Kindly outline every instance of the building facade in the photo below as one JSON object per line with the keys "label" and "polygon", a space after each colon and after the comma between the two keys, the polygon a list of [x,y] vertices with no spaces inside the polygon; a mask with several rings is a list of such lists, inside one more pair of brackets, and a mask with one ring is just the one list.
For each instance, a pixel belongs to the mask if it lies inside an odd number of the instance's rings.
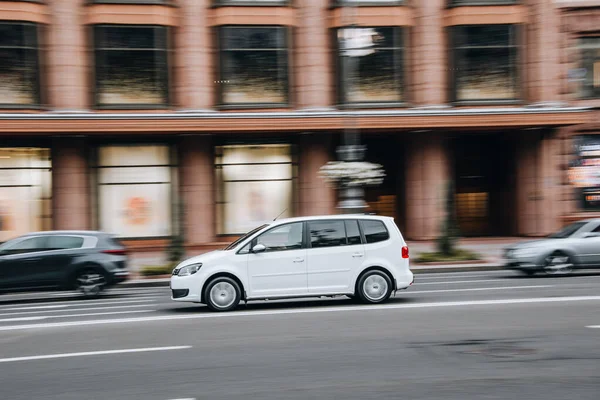
{"label": "building facade", "polygon": [[210,248],[277,216],[336,213],[336,192],[319,178],[319,168],[333,159],[347,129],[358,129],[369,161],[383,164],[387,175],[383,184],[365,192],[373,212],[395,216],[406,237],[413,240],[434,239],[439,232],[447,183],[454,182],[458,220],[463,236],[543,236],[567,221],[600,214],[600,185],[595,174],[600,164],[600,52],[600,0],[80,0],[4,1],[0,2],[0,239],[38,229],[99,229],[116,233],[138,251],[165,246],[169,237],[183,233],[187,246],[195,252]]}

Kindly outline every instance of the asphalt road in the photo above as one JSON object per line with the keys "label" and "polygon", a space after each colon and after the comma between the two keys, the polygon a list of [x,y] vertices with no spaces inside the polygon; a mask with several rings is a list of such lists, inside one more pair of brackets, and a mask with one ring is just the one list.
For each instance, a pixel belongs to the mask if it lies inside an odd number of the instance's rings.
{"label": "asphalt road", "polygon": [[0,400],[52,399],[56,400],[123,399],[158,400],[181,399],[447,399],[555,399],[600,400],[600,274],[581,274],[571,277],[521,278],[510,272],[493,272],[432,274],[417,275],[415,284],[383,306],[363,306],[346,299],[252,303],[231,314],[211,314],[202,306],[170,302],[168,288],[115,289],[96,300],[84,300],[67,292],[0,295]]}

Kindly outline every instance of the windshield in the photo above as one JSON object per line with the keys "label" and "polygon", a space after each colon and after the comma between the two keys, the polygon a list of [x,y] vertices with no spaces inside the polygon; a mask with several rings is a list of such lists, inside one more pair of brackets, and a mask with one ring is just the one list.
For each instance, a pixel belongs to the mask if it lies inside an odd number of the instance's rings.
{"label": "windshield", "polygon": [[551,238],[556,238],[561,239],[570,237],[582,227],[587,223],[585,222],[578,222],[570,224],[564,227],[559,231],[552,234],[547,237]]}
{"label": "windshield", "polygon": [[267,223],[256,228],[239,238],[235,241],[226,247],[225,248],[224,250],[230,250],[234,249],[237,245],[243,241],[257,232],[268,226]]}

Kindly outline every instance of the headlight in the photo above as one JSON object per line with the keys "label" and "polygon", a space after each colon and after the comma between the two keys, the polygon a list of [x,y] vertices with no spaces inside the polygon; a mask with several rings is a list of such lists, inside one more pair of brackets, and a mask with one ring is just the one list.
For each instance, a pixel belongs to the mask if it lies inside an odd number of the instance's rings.
{"label": "headlight", "polygon": [[203,263],[196,263],[198,264],[193,264],[182,267],[178,269],[177,274],[179,276],[189,276],[195,274],[201,268],[202,264]]}

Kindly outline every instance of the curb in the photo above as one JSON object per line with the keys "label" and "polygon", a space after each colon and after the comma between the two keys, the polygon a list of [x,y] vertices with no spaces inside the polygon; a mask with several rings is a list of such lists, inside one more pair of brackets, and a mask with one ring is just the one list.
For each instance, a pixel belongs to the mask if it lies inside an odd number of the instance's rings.
{"label": "curb", "polygon": [[[440,265],[435,267],[433,266],[415,266],[411,267],[411,271],[416,275],[432,273],[445,273],[468,272],[493,271],[504,270],[505,268],[500,265],[481,264],[475,265],[464,264],[462,265],[454,265],[446,266]],[[137,279],[123,282],[117,285],[117,287],[122,288],[147,287],[169,287],[170,279],[168,278],[162,278],[158,279]]]}

